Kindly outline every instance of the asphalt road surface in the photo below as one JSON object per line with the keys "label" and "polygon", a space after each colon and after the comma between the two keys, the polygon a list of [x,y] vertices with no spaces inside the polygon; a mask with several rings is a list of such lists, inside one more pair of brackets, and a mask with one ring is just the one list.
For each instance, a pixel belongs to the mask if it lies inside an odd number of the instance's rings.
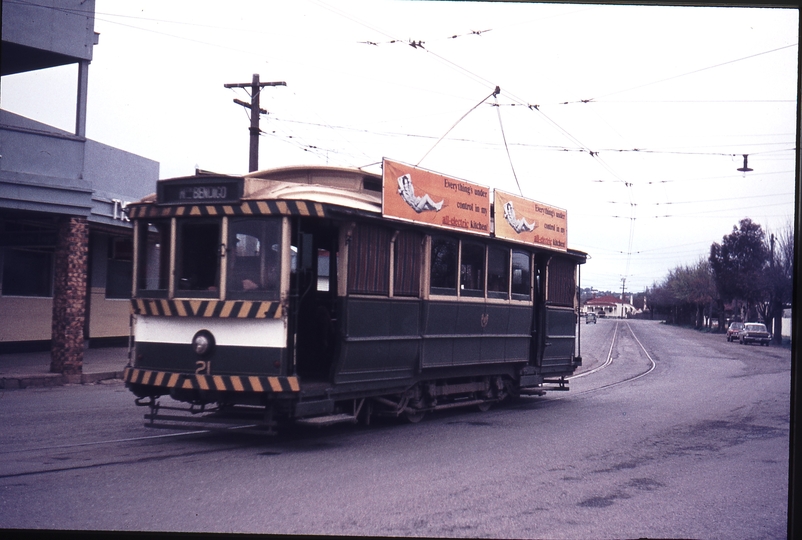
{"label": "asphalt road surface", "polygon": [[243,532],[249,533],[520,538],[786,538],[791,351],[787,349],[727,343],[725,337],[670,327],[657,322],[601,320],[596,325],[581,324],[583,367],[570,382],[570,390],[498,405],[484,413],[465,409],[432,414],[416,425],[388,420],[366,426],[342,425],[319,429],[300,427],[271,438],[241,434],[167,432],[143,428],[143,412],[121,383],[7,391],[0,396],[0,528],[104,530]]}

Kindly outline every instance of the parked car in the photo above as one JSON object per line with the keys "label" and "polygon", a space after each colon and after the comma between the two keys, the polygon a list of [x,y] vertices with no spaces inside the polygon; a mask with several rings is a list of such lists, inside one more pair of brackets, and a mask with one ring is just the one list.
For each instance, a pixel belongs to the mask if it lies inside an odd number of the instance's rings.
{"label": "parked car", "polygon": [[756,342],[762,345],[769,346],[772,336],[769,332],[764,324],[760,323],[746,323],[743,330],[739,334],[739,340],[741,344],[747,344],[751,342]]}
{"label": "parked car", "polygon": [[597,320],[596,314],[594,313],[587,313],[586,316],[586,324],[590,324],[591,323],[596,324]]}
{"label": "parked car", "polygon": [[744,323],[740,322],[731,322],[729,326],[726,331],[727,342],[731,342],[739,339],[739,335],[741,331],[742,331],[744,327]]}

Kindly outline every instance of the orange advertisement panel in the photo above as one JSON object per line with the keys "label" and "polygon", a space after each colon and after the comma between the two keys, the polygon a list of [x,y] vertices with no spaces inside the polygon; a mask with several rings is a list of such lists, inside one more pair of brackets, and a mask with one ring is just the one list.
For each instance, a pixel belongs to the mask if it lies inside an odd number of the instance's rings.
{"label": "orange advertisement panel", "polygon": [[408,165],[383,159],[383,201],[382,208],[383,216],[486,235],[490,233],[490,205],[489,188]]}
{"label": "orange advertisement panel", "polygon": [[558,208],[496,190],[494,190],[494,220],[496,237],[543,246],[558,250],[567,251],[567,214],[566,210]]}

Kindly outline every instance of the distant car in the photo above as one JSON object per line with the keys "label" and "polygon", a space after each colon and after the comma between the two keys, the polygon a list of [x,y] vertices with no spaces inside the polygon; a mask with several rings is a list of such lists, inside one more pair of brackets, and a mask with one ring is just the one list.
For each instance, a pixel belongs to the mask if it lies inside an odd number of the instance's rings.
{"label": "distant car", "polygon": [[727,341],[731,342],[739,339],[739,335],[741,331],[742,331],[744,327],[744,323],[740,322],[732,322],[728,328],[726,332]]}
{"label": "distant car", "polygon": [[596,314],[594,313],[587,313],[586,316],[586,324],[590,324],[591,323],[596,324],[597,320]]}
{"label": "distant car", "polygon": [[746,323],[743,330],[739,334],[739,340],[741,344],[747,344],[751,342],[756,342],[762,345],[769,346],[772,337],[765,325],[761,323]]}

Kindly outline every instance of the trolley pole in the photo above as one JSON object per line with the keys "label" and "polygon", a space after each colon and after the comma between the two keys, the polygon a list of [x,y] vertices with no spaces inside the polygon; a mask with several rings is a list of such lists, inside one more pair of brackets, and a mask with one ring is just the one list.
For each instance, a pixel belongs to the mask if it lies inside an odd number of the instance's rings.
{"label": "trolley pole", "polygon": [[250,88],[251,103],[247,103],[237,99],[232,100],[237,104],[250,109],[250,127],[249,172],[257,171],[258,167],[260,123],[260,114],[267,114],[266,110],[260,108],[260,93],[262,88],[268,86],[286,86],[286,82],[282,81],[272,82],[260,82],[260,78],[259,74],[253,74],[252,83],[232,83],[224,84],[224,88]]}

